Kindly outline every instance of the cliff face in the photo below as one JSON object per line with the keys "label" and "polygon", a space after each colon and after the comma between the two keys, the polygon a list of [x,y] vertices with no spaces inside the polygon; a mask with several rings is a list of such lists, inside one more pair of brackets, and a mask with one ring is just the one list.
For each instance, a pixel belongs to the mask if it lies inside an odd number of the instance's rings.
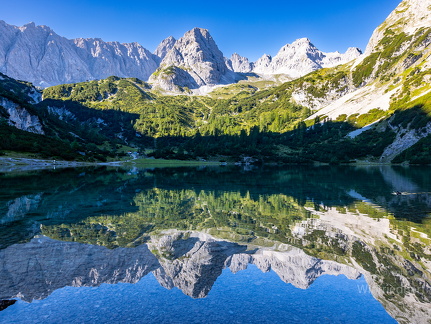
{"label": "cliff face", "polygon": [[9,125],[10,125],[22,130],[38,134],[45,134],[40,120],[38,116],[31,114],[27,109],[12,101],[5,98],[0,97],[0,106],[4,108],[6,112]]}
{"label": "cliff face", "polygon": [[6,24],[4,21],[0,21],[0,72],[16,79],[29,81],[38,86],[44,87],[66,83],[79,82],[87,80],[105,78],[112,75],[123,77],[135,77],[145,80],[157,69],[156,57],[147,50],[137,43],[123,44],[116,42],[105,42],[100,39],[78,39],[70,40],[58,35],[47,26],[37,26],[33,23],[18,27]]}
{"label": "cliff face", "polygon": [[182,87],[195,88],[207,85],[214,85],[223,83],[223,76],[228,72],[222,52],[218,48],[215,42],[208,31],[209,30],[198,28],[194,28],[178,40],[166,54],[160,64],[159,70],[153,74],[149,81],[153,83],[157,87],[167,90],[171,90],[176,86]]}
{"label": "cliff face", "polygon": [[307,38],[303,38],[297,40],[291,44],[288,44],[282,47],[275,57],[267,55],[262,56],[253,66],[252,72],[260,74],[285,74],[292,78],[298,78],[316,70],[323,68],[329,68],[352,61],[361,55],[361,51],[357,48],[349,48],[345,54],[338,53],[338,52],[326,53],[319,51]]}
{"label": "cliff face", "polygon": [[351,60],[360,55],[360,50],[351,47],[345,54],[320,52],[308,39],[300,39],[291,44],[285,45],[274,58],[266,54],[255,63],[235,53],[230,59],[226,59],[209,33],[207,29],[193,28],[178,40],[169,37],[162,41],[153,54],[137,43],[105,42],[98,38],[87,38],[67,39],[57,34],[47,26],[36,26],[33,22],[17,28],[0,20],[0,72],[16,79],[29,81],[40,87],[102,79],[112,76],[125,77],[135,77],[145,81],[149,80],[158,88],[169,91],[178,91],[185,87],[195,89],[202,87],[233,83],[242,78],[235,73],[253,73],[269,75],[284,74],[292,78],[297,78],[317,69],[334,66]]}
{"label": "cliff face", "polygon": [[30,84],[12,79],[7,76],[0,73],[0,119],[5,118],[9,125],[13,126],[19,129],[37,134],[45,134],[40,118],[32,108],[31,106],[40,102],[41,100],[41,93]]}

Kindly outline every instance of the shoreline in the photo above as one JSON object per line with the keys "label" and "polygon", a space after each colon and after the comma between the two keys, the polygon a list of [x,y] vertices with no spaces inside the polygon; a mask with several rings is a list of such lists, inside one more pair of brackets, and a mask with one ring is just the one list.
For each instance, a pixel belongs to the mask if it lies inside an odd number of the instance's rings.
{"label": "shoreline", "polygon": [[42,159],[18,157],[14,157],[0,156],[0,172],[30,171],[37,170],[64,168],[89,167],[105,166],[118,167],[145,167],[149,168],[162,167],[167,167],[196,166],[209,165],[216,166],[221,164],[218,162],[190,161],[154,159],[140,159],[120,161],[102,162],[82,162],[58,160]]}
{"label": "shoreline", "polygon": [[[84,162],[57,160],[43,159],[20,157],[14,157],[0,156],[0,172],[28,171],[49,169],[66,168],[105,166],[120,167],[141,167],[146,168],[169,167],[205,166],[214,166],[235,165],[235,163],[227,162],[225,165],[217,161],[194,161],[155,159],[136,159],[120,161],[102,162]],[[356,161],[355,163],[345,164],[339,164],[341,165],[357,167],[376,166],[388,166],[401,165],[399,164],[384,163],[365,161]],[[323,165],[330,165],[323,163],[315,163],[314,166]],[[268,163],[268,165],[280,165],[276,164]],[[402,164],[403,167],[408,165]]]}
{"label": "shoreline", "polygon": [[[0,172],[26,171],[37,170],[73,167],[77,167],[94,166],[100,165],[99,163],[89,162],[84,162],[56,160],[42,159],[30,158],[12,157],[8,157],[2,156],[0,159]],[[108,165],[121,165],[117,162],[105,164]]]}

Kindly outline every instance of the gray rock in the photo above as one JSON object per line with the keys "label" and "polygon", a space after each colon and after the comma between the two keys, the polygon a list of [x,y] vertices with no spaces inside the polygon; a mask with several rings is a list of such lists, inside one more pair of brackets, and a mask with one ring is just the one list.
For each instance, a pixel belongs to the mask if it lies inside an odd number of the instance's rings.
{"label": "gray rock", "polygon": [[174,37],[170,36],[169,37],[165,39],[162,41],[154,52],[153,54],[157,56],[160,60],[159,59],[159,63],[164,59],[167,54],[174,46],[176,42],[176,40]]}
{"label": "gray rock", "polygon": [[240,56],[239,54],[235,53],[231,56],[231,58],[226,60],[226,63],[228,67],[231,71],[244,73],[248,73],[252,72],[254,65],[252,62],[249,62],[248,58]]}
{"label": "gray rock", "polygon": [[[188,73],[184,73],[176,69],[173,73],[181,72],[180,74],[168,80],[161,75],[156,73],[151,76],[150,80],[155,86],[169,91],[174,85],[183,84],[187,84],[195,88],[207,85],[216,85],[221,83],[223,77],[228,71],[222,52],[218,48],[214,40],[206,29],[195,28],[184,34],[167,53],[160,65],[159,69],[163,70],[171,66],[179,68]],[[192,83],[191,79],[195,80]]]}
{"label": "gray rock", "polygon": [[293,78],[297,78],[319,69],[333,67],[337,65],[346,63],[360,56],[362,52],[357,48],[349,48],[344,55],[338,52],[329,53],[325,53],[319,50],[307,38],[303,38],[297,40],[291,44],[288,44],[282,47],[275,57],[264,54],[254,65],[253,72],[266,75],[279,74],[285,74]]}
{"label": "gray rock", "polygon": [[44,131],[41,123],[38,116],[33,115],[26,109],[18,104],[0,96],[0,104],[6,111],[9,116],[8,121],[9,125],[13,126],[19,129],[30,132],[43,135]]}
{"label": "gray rock", "polygon": [[60,84],[78,82],[94,79],[101,79],[113,75],[121,77],[135,77],[145,80],[157,69],[156,56],[137,43],[123,44],[116,42],[105,42],[100,39],[85,39],[79,38],[72,41],[58,35],[47,26],[37,26],[33,23],[18,27],[6,24],[4,21],[0,21],[0,72],[16,79],[29,81],[38,86],[45,87]]}

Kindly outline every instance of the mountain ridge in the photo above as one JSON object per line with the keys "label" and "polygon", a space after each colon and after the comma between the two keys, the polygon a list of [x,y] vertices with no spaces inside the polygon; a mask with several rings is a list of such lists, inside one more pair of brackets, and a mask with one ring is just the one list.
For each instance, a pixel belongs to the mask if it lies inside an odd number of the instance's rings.
{"label": "mountain ridge", "polygon": [[[156,150],[153,156],[185,159],[214,158],[221,155],[240,160],[249,155],[262,160],[296,163],[310,163],[314,161],[329,163],[349,163],[353,161],[431,163],[431,155],[427,151],[431,130],[430,79],[431,28],[427,25],[431,4],[418,16],[414,10],[425,6],[417,0],[404,0],[372,36],[366,53],[347,63],[317,70],[274,87],[274,81],[262,79],[254,73],[235,73],[233,69],[247,70],[252,65],[247,59],[236,54],[230,62],[222,54],[207,30],[196,28],[188,32],[179,40],[169,38],[162,42],[158,52],[162,56],[161,67],[152,74],[153,87],[137,79],[124,79],[112,77],[103,80],[65,84],[45,89],[43,94],[45,104],[38,105],[39,116],[52,116],[51,111],[64,112],[63,106],[79,115],[75,108],[76,103],[90,112],[95,111],[105,123],[94,124],[100,119],[84,119],[98,129],[110,121],[103,116],[112,110],[120,111],[131,124],[123,125],[114,132],[104,129],[110,141],[117,141],[119,137],[134,145],[146,145]],[[318,61],[332,64],[334,57],[318,51],[308,39],[300,39],[293,45],[286,45],[279,53],[289,58],[292,48],[302,48],[301,52],[294,52],[300,59],[303,54],[312,68]],[[249,78],[236,84],[214,89],[217,84],[234,82],[236,77]],[[213,89],[209,96],[198,96],[196,91],[204,88]],[[260,60],[262,67],[271,65],[272,58],[267,55]],[[80,138],[82,142],[93,141],[93,136]],[[358,50],[350,49],[346,53],[356,55]],[[7,122],[11,122],[9,114],[4,112]],[[417,17],[423,18],[420,24],[416,21]]]}
{"label": "mountain ridge", "polygon": [[[0,72],[16,79],[28,81],[40,87],[46,87],[60,84],[82,82],[88,80],[103,79],[113,75],[120,77],[135,77],[145,81],[151,79],[159,89],[170,91],[180,91],[183,87],[198,88],[203,86],[234,83],[243,78],[239,73],[275,74],[286,73],[295,78],[319,68],[329,66],[324,62],[314,62],[313,59],[308,59],[304,68],[299,60],[307,53],[299,53],[268,66],[262,65],[262,58],[254,63],[243,57],[244,64],[225,58],[207,30],[200,28],[195,28],[187,32],[178,41],[171,36],[162,41],[153,53],[138,43],[105,42],[100,38],[84,38],[68,39],[57,34],[48,26],[38,26],[33,22],[17,27],[0,20],[0,56]],[[337,53],[323,53],[315,49],[321,56],[331,55],[333,62],[343,63],[346,58],[354,58],[353,50],[349,56]],[[173,77],[166,77],[166,73],[161,74],[166,80],[160,80],[160,72],[171,66],[176,67]],[[201,56],[192,56],[197,51]],[[291,64],[290,68],[284,68],[286,64]],[[296,59],[296,62],[288,63],[292,59]],[[278,53],[273,59],[280,58]],[[357,49],[356,56],[361,53]],[[292,44],[298,44],[299,39]],[[292,46],[287,44],[283,48]],[[179,71],[178,67],[186,72]],[[187,72],[184,68],[192,70]]]}

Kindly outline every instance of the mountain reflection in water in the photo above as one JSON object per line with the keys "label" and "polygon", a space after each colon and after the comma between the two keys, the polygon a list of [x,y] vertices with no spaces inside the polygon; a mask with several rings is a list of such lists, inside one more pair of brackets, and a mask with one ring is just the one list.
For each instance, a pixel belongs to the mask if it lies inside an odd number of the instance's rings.
{"label": "mountain reflection in water", "polygon": [[[223,168],[193,168],[138,170],[109,169],[101,168],[35,172],[0,176],[0,187],[0,299],[7,300],[18,298],[29,302],[46,298],[55,291],[67,286],[95,287],[105,283],[137,283],[151,272],[162,287],[170,289],[176,287],[192,298],[205,298],[225,268],[236,273],[252,265],[264,272],[273,271],[283,281],[305,290],[321,275],[342,275],[356,280],[363,275],[366,281],[365,289],[373,295],[393,318],[402,323],[427,323],[431,317],[431,253],[430,248],[431,172],[425,168],[370,167],[366,168],[340,167],[325,167],[257,168],[250,171],[227,167]],[[406,195],[393,195],[393,191],[403,191]],[[17,303],[1,313],[12,311]]]}

